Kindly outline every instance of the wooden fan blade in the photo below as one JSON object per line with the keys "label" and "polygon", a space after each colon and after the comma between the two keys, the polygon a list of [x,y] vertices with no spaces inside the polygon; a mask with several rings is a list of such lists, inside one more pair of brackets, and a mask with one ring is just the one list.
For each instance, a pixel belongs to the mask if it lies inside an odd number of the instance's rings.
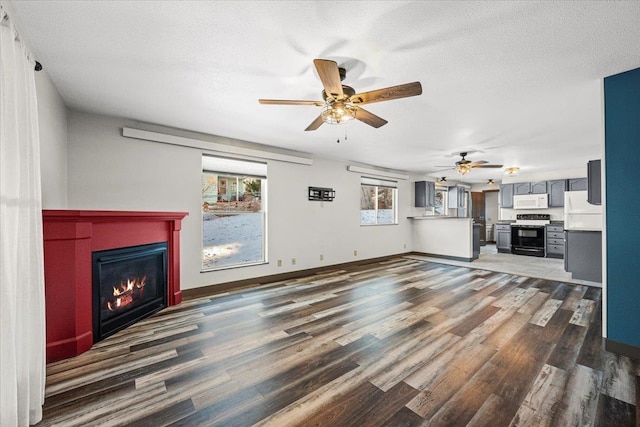
{"label": "wooden fan blade", "polygon": [[381,118],[382,117],[377,116],[370,112],[359,107],[355,107],[356,109],[356,114],[355,118],[375,128],[378,128],[388,123],[386,120]]}
{"label": "wooden fan blade", "polygon": [[259,99],[259,104],[274,105],[305,105],[324,106],[325,104],[324,102],[320,101],[295,100],[286,100],[264,99]]}
{"label": "wooden fan blade", "polygon": [[358,94],[351,96],[351,102],[355,104],[367,104],[377,102],[390,100],[407,97],[416,96],[422,94],[422,88],[420,82],[411,83],[400,85]]}
{"label": "wooden fan blade", "polygon": [[314,64],[321,80],[326,94],[335,97],[344,97],[338,66],[335,61],[319,59],[314,59]]}
{"label": "wooden fan blade", "polygon": [[474,165],[471,167],[478,168],[501,168],[504,166],[502,165]]}
{"label": "wooden fan blade", "polygon": [[474,161],[470,163],[473,165],[477,165],[486,164],[489,162],[487,161],[482,160],[480,161]]}
{"label": "wooden fan blade", "polygon": [[319,115],[305,130],[305,131],[309,131],[316,130],[324,123],[321,115]]}

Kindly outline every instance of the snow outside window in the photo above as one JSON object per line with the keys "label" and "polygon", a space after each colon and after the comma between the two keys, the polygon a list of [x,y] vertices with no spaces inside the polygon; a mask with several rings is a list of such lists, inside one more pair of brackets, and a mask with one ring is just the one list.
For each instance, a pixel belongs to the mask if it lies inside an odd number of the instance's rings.
{"label": "snow outside window", "polygon": [[360,205],[361,213],[361,225],[397,224],[397,208],[396,204],[397,192],[397,183],[394,181],[388,181],[365,177],[361,177]]}
{"label": "snow outside window", "polygon": [[266,176],[267,164],[203,155],[202,186],[202,270],[206,271],[224,268],[257,264],[266,262]]}

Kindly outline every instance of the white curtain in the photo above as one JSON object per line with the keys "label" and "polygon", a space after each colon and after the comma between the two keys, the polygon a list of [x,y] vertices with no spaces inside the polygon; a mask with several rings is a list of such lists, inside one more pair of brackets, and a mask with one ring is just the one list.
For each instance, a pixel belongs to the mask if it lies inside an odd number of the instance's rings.
{"label": "white curtain", "polygon": [[26,426],[41,421],[44,398],[45,370],[45,328],[44,283],[40,166],[37,102],[35,88],[34,61],[20,39],[6,5],[0,4],[0,288],[0,427]]}

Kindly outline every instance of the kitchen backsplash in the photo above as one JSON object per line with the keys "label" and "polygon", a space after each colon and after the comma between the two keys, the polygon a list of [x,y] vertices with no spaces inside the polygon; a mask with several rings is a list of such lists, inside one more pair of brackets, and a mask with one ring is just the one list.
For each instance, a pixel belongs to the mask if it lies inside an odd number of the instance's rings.
{"label": "kitchen backsplash", "polygon": [[552,220],[564,220],[564,207],[556,207],[557,208],[523,210],[523,209],[514,210],[516,209],[508,209],[500,208],[500,220],[516,220],[516,214],[549,214]]}

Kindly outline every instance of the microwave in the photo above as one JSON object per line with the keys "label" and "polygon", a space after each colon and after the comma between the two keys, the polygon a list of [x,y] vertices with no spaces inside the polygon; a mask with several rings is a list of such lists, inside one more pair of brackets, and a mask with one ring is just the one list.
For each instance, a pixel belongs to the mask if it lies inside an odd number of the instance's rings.
{"label": "microwave", "polygon": [[544,209],[548,208],[548,194],[538,194],[516,195],[513,198],[513,209]]}

